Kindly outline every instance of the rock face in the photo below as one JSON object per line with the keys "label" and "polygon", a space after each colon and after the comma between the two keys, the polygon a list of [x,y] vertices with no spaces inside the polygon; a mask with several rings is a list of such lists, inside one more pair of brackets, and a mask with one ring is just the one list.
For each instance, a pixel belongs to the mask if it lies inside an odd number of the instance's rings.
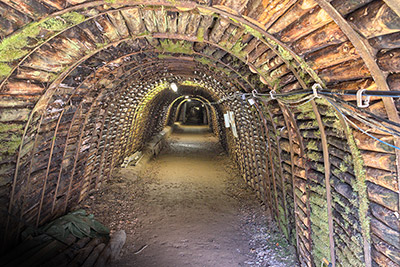
{"label": "rock face", "polygon": [[[1,240],[8,248],[17,243],[26,224],[40,225],[67,212],[100,186],[123,160],[141,149],[152,136],[174,121],[185,100],[184,95],[191,95],[206,105],[210,126],[240,168],[243,176],[259,197],[272,211],[278,224],[289,240],[296,244],[300,262],[304,266],[320,265],[325,261],[340,265],[394,266],[400,264],[399,185],[399,138],[399,100],[380,96],[384,92],[399,89],[400,16],[395,0],[328,1],[324,0],[228,1],[92,1],[0,0],[0,168]],[[355,90],[362,89],[381,91],[371,97],[369,108],[357,109]],[[337,96],[311,97],[311,90],[305,95],[293,95],[316,84],[328,90],[334,90]],[[224,112],[233,111],[238,137],[234,137],[231,130],[224,127]],[[171,81],[179,85],[178,94],[168,88]],[[248,93],[242,97],[234,92]]]}

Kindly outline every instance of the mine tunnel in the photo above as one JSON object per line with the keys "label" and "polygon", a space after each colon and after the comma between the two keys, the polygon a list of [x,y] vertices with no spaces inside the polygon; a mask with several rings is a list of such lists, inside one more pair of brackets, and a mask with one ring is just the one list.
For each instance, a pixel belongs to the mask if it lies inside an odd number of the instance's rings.
{"label": "mine tunnel", "polygon": [[[298,266],[400,266],[399,164],[400,160],[400,3],[396,0],[269,0],[224,0],[148,1],[111,0],[101,1],[79,0],[0,0],[0,226],[1,255],[22,256],[13,252],[27,240],[26,229],[37,229],[73,211],[110,186],[127,159],[146,150],[153,139],[168,130],[172,130],[170,152],[184,140],[185,129],[207,128],[202,134],[215,141],[216,157],[225,153],[254,197],[270,215],[270,224],[274,224],[295,252]],[[150,252],[150,246],[136,251],[139,255]],[[193,172],[203,171],[193,164]],[[125,195],[115,194],[117,200]]]}

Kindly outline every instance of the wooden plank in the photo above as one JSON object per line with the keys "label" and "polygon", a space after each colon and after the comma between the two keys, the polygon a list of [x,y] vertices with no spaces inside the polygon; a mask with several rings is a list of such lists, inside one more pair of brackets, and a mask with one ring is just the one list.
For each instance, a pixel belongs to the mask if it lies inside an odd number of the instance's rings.
{"label": "wooden plank", "polygon": [[398,211],[398,194],[395,192],[386,188],[370,182],[367,182],[367,190],[368,198],[372,201],[385,207],[393,211]]}
{"label": "wooden plank", "polygon": [[400,265],[400,249],[397,248],[385,242],[384,242],[379,238],[378,238],[374,235],[372,235],[372,243],[376,250],[379,251],[394,262],[399,265]]}
{"label": "wooden plank", "polygon": [[324,80],[325,82],[330,83],[342,81],[358,79],[367,78],[371,76],[370,71],[365,65],[363,60],[352,60],[343,63],[339,65],[337,65],[321,70],[317,72],[320,78]]}
{"label": "wooden plank", "polygon": [[285,43],[292,42],[310,33],[327,24],[333,20],[328,13],[323,9],[318,6],[298,19],[297,23],[293,23],[288,26],[283,30],[278,35],[281,41]]}
{"label": "wooden plank", "polygon": [[[396,156],[395,154],[391,154],[375,152],[365,151],[361,151],[361,155],[365,165],[370,167],[394,172],[396,169]],[[394,175],[396,175],[395,172]]]}
{"label": "wooden plank", "polygon": [[315,70],[320,69],[324,69],[347,61],[354,60],[358,59],[360,57],[351,42],[347,42],[337,45],[332,45],[309,54],[305,55],[304,59],[309,65],[311,67]]}
{"label": "wooden plank", "polygon": [[[386,77],[377,64],[375,58],[372,54],[372,49],[348,23],[326,0],[316,0],[320,6],[330,14],[335,22],[339,25],[342,30],[356,48],[358,52],[363,59],[377,85],[380,90],[389,91],[390,89],[386,81]],[[380,5],[380,10],[375,6],[368,5],[373,15],[379,12],[379,19],[373,21],[375,23],[384,24],[376,29],[381,29],[381,33],[383,31],[385,23],[390,24],[390,28],[398,29],[394,31],[400,30],[400,18],[395,13],[393,17],[393,10],[388,11],[385,7],[385,5],[377,1],[372,3],[372,5]],[[389,119],[399,123],[400,119],[398,112],[394,104],[393,98],[385,98],[383,99],[388,116]],[[396,160],[397,168],[396,168],[398,179],[397,183],[400,184],[400,150],[396,150]],[[396,146],[400,147],[400,139],[396,137],[394,142]],[[400,210],[400,191],[397,192],[398,197],[397,204]],[[374,27],[375,25],[365,23],[362,27]],[[369,12],[366,15],[358,14],[365,19]],[[392,20],[395,15],[395,20]]]}
{"label": "wooden plank", "polygon": [[375,203],[370,203],[370,208],[372,215],[385,224],[392,229],[398,232],[400,232],[400,227],[399,222],[398,213],[395,212]]}
{"label": "wooden plank", "polygon": [[343,32],[341,31],[339,26],[335,22],[331,22],[326,25],[299,39],[292,44],[292,48],[295,53],[299,55],[302,55],[306,53],[312,52],[330,45],[339,44],[347,40],[347,38]]}
{"label": "wooden plank", "polygon": [[316,6],[318,4],[313,0],[300,0],[282,16],[267,30],[269,34],[274,34],[281,31],[287,27],[289,25],[293,23]]}
{"label": "wooden plank", "polygon": [[329,153],[327,139],[325,132],[325,128],[318,110],[317,104],[313,101],[311,101],[312,108],[316,116],[316,119],[318,123],[319,129],[321,133],[321,138],[323,153],[324,162],[325,178],[325,184],[327,204],[329,235],[330,261],[333,267],[337,266],[336,265],[335,246],[333,233],[334,233],[333,225],[332,206],[331,186],[330,183],[330,166]]}
{"label": "wooden plank", "polygon": [[[382,1],[374,1],[366,6],[357,10],[348,16],[348,20],[355,29],[364,37],[368,39],[378,36],[396,32],[400,31],[400,17],[390,8]],[[341,25],[338,23],[339,27]],[[319,0],[316,2],[320,2]]]}
{"label": "wooden plank", "polygon": [[140,9],[138,8],[132,8],[128,9],[125,9],[121,11],[121,13],[125,20],[130,31],[133,35],[139,35],[139,34],[144,32],[145,31],[145,27],[142,18],[142,13]]}
{"label": "wooden plank", "polygon": [[388,50],[380,51],[377,55],[377,62],[379,66],[383,71],[394,72],[399,72],[400,70],[400,49],[394,49],[392,50]]}
{"label": "wooden plank", "polygon": [[371,231],[381,239],[391,245],[400,250],[400,233],[390,228],[372,216],[370,221],[371,227]]}

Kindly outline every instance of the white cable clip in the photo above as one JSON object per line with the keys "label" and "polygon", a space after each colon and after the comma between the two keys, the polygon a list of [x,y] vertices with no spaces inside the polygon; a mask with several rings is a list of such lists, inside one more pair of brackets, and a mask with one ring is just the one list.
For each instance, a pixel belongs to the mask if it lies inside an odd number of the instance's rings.
{"label": "white cable clip", "polygon": [[362,95],[366,89],[361,89],[359,90],[358,90],[356,95],[357,97],[357,106],[360,108],[367,108],[369,106],[370,96],[366,96],[365,100],[363,102],[363,98]]}
{"label": "white cable clip", "polygon": [[259,93],[254,89],[252,92],[253,98],[249,98],[248,101],[250,105],[254,105],[255,103],[255,98],[257,98],[257,95],[255,95]]}
{"label": "white cable clip", "polygon": [[313,92],[314,98],[321,98],[318,94],[318,89],[322,89],[321,85],[318,83],[314,83],[312,87],[311,87]]}
{"label": "white cable clip", "polygon": [[269,92],[271,99],[276,99],[274,95],[275,95],[275,90],[272,90]]}

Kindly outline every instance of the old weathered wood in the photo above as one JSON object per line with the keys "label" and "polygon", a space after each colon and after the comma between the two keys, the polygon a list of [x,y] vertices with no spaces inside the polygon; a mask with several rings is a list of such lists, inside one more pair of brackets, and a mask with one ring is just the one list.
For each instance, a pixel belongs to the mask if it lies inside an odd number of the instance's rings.
{"label": "old weathered wood", "polygon": [[382,51],[377,55],[377,62],[380,68],[385,71],[394,72],[399,72],[400,70],[400,49],[392,49],[394,50]]}
{"label": "old weathered wood", "polygon": [[[329,3],[324,0],[317,0],[320,6],[329,12],[332,17],[356,48],[361,57],[365,60],[365,64],[371,72],[372,76],[380,89],[386,91],[390,90],[387,83],[386,84],[385,76],[379,68],[375,60],[371,54],[372,50],[349,25],[344,19]],[[399,28],[399,26],[393,26],[400,23],[400,19],[395,13],[395,20],[392,21],[393,17],[393,11],[385,5],[380,2],[374,2],[371,4],[378,3],[379,6],[375,7],[371,13],[373,16],[379,7],[380,10],[379,21],[375,20],[374,21],[385,25],[385,22],[389,21],[390,27]],[[388,114],[389,119],[400,122],[399,116],[394,104],[393,99],[384,98],[383,100]],[[396,150],[396,157],[397,166],[396,170],[400,174],[400,151]],[[396,146],[400,144],[400,140],[396,137],[394,141]],[[400,205],[400,192],[398,192],[398,197],[397,204]],[[398,182],[400,185],[400,175],[398,175]],[[369,25],[366,27],[374,27],[374,25]],[[366,37],[366,33],[361,31]],[[382,26],[378,29],[383,30]],[[363,23],[363,27],[367,26]],[[368,37],[372,37],[370,34]],[[364,16],[364,18],[368,16]]]}
{"label": "old weathered wood", "polygon": [[375,203],[371,203],[370,208],[371,206],[371,211],[375,218],[376,218],[382,222],[387,225],[392,229],[398,231],[400,230],[400,226],[398,222],[398,218],[397,213],[390,210],[380,205]]}
{"label": "old weathered wood", "polygon": [[292,42],[299,39],[300,37],[304,36],[325,25],[329,23],[332,19],[327,12],[323,9],[316,7],[309,12],[302,16],[298,23],[292,23],[281,32],[279,34],[280,40],[283,42]]}
{"label": "old weathered wood", "polygon": [[359,56],[356,50],[350,42],[346,42],[338,45],[332,45],[325,48],[319,50],[310,54],[307,54],[304,59],[308,62],[310,62],[311,67],[314,69],[322,69],[351,60],[356,60]]}
{"label": "old weathered wood", "polygon": [[95,263],[99,256],[102,252],[106,246],[106,244],[102,243],[100,243],[94,248],[85,261],[82,265],[82,267],[89,267],[94,266]]}
{"label": "old weathered wood", "polygon": [[[332,21],[325,25],[324,19],[329,20],[328,16],[324,17],[324,12],[321,13],[323,20],[319,21],[314,12],[320,9],[315,1],[299,1],[295,4],[294,1],[272,1],[267,3],[267,8],[263,8],[266,3],[250,1],[247,6],[241,0],[240,3],[234,3],[231,1],[219,2],[223,6],[209,9],[196,9],[196,5],[187,3],[183,6],[191,5],[191,10],[182,12],[174,7],[174,5],[181,5],[181,3],[158,3],[153,1],[142,3],[124,3],[124,6],[119,6],[119,3],[88,3],[81,6],[72,6],[68,11],[73,10],[78,12],[84,7],[87,8],[84,12],[88,20],[92,19],[89,14],[99,14],[98,18],[94,19],[91,27],[97,27],[94,21],[98,22],[101,29],[97,29],[98,36],[92,36],[93,39],[115,40],[119,36],[126,36],[127,32],[124,23],[127,25],[129,32],[133,38],[142,33],[147,34],[164,34],[158,36],[170,40],[183,40],[182,38],[202,44],[196,46],[196,53],[202,54],[204,49],[209,48],[208,59],[215,55],[218,61],[222,61],[228,65],[236,65],[233,69],[240,69],[237,76],[236,72],[228,76],[232,77],[232,83],[225,87],[235,90],[238,83],[235,83],[234,80],[238,79],[243,84],[243,91],[249,90],[250,87],[255,88],[260,92],[268,92],[270,88],[264,87],[261,89],[259,87],[262,84],[258,81],[258,76],[250,73],[257,73],[261,71],[258,69],[266,67],[276,72],[262,72],[264,76],[261,81],[267,84],[269,76],[276,78],[285,91],[299,90],[300,88],[308,88],[313,81],[309,81],[305,85],[304,80],[309,79],[309,76],[306,74],[300,77],[295,69],[300,69],[297,58],[286,60],[280,56],[274,56],[287,48],[278,41],[280,35],[295,29],[293,33],[295,43],[290,47],[295,48],[295,52],[306,56],[306,60],[315,70],[318,70],[321,77],[328,82],[329,88],[347,89],[353,87],[353,89],[359,89],[358,85],[369,89],[375,88],[381,90],[382,84],[377,85],[369,78],[371,76],[376,80],[377,74],[370,75],[362,60],[345,63],[349,58],[354,60],[355,54],[348,56],[340,49],[351,43],[358,52],[363,50],[354,45],[354,41],[346,42],[346,38],[338,26]],[[128,151],[134,149],[144,140],[148,132],[142,132],[141,123],[128,129],[136,131],[130,136],[127,133],[129,124],[126,121],[120,125],[116,125],[114,121],[126,116],[130,123],[135,117],[116,109],[110,111],[113,114],[104,115],[104,118],[90,115],[87,126],[71,125],[71,133],[66,140],[68,140],[64,148],[72,148],[71,144],[80,141],[81,151],[77,155],[68,151],[64,160],[61,154],[65,153],[62,151],[64,143],[55,142],[50,137],[54,123],[50,122],[42,127],[40,133],[43,135],[38,139],[40,144],[37,149],[32,150],[28,146],[33,143],[34,134],[28,132],[26,141],[19,157],[23,157],[22,164],[18,164],[18,169],[27,167],[25,157],[31,151],[39,156],[35,160],[32,170],[34,172],[29,179],[35,180],[30,194],[25,197],[30,200],[25,212],[26,218],[35,218],[36,213],[38,211],[40,198],[45,190],[40,191],[37,187],[43,185],[35,181],[44,177],[52,177],[53,172],[56,173],[59,171],[54,167],[59,163],[65,169],[60,174],[66,174],[66,170],[70,171],[76,161],[76,167],[72,175],[76,176],[72,189],[74,199],[77,192],[81,192],[81,198],[88,190],[91,178],[88,180],[88,174],[103,179],[103,175],[110,175],[113,167],[121,160],[120,157]],[[271,130],[271,122],[268,122],[268,127],[270,127],[270,135],[267,135],[271,159],[268,164],[268,156],[259,160],[258,157],[261,153],[257,152],[258,147],[249,145],[253,140],[259,138],[260,134],[256,125],[254,129],[249,129],[245,131],[248,136],[242,140],[230,140],[229,146],[235,156],[236,153],[244,174],[256,190],[260,192],[267,192],[262,190],[264,186],[259,175],[262,172],[258,167],[259,162],[276,167],[282,165],[283,173],[276,172],[276,189],[279,191],[277,203],[282,198],[280,191],[284,189],[284,180],[290,178],[290,173],[292,174],[292,179],[308,183],[318,182],[318,186],[323,184],[323,179],[320,177],[322,164],[315,162],[303,169],[293,165],[305,166],[303,165],[305,161],[298,157],[299,149],[302,150],[303,143],[300,139],[302,138],[306,140],[304,143],[312,145],[307,139],[319,140],[321,133],[318,132],[318,127],[308,127],[308,123],[313,123],[312,115],[303,114],[301,110],[293,110],[296,116],[303,115],[295,118],[293,126],[298,122],[303,135],[297,138],[290,135],[289,129],[283,130],[282,135],[279,137]],[[355,138],[359,149],[361,149],[366,159],[364,165],[371,166],[366,169],[367,181],[398,194],[398,181],[391,186],[388,173],[393,174],[394,178],[398,177],[395,162],[389,162],[395,151],[356,133]],[[366,4],[371,1],[331,1],[331,4],[343,18],[347,13],[353,12],[349,18],[355,14],[360,14],[362,18],[356,18],[355,25],[364,19],[371,25],[380,25],[383,20],[385,24],[379,34],[385,34],[389,30],[385,28],[386,8],[377,10],[383,12],[382,18],[377,17],[370,14],[376,12],[376,10],[371,11],[369,8],[382,1],[373,1],[371,4]],[[16,81],[20,82],[12,85],[13,88],[10,92],[15,95],[29,92],[24,90],[25,79],[35,81],[31,83],[36,85],[31,88],[41,94],[47,87],[39,84],[42,82],[46,83],[49,78],[49,65],[44,66],[48,71],[42,71],[40,74],[34,72],[34,69],[28,69],[28,65],[21,65],[21,70],[16,69],[7,82],[13,83]],[[329,145],[333,147],[329,152],[332,152],[331,170],[338,170],[341,164],[340,157],[347,154],[339,152],[334,149],[349,152],[343,134],[334,130],[335,118],[321,111],[321,115],[323,116]],[[309,190],[304,183],[299,183],[298,195],[293,196],[298,203],[299,210],[304,211],[304,214],[297,215],[296,227],[306,232],[300,236],[298,248],[304,257],[304,261],[312,261],[312,256],[308,256],[307,251],[310,251],[304,236],[310,232],[305,228],[300,219],[297,219],[308,212],[306,208],[309,203],[306,197]],[[148,53],[146,50],[141,51],[140,57],[143,57],[136,62],[143,72],[154,72],[153,76],[158,76],[157,67],[171,68],[181,70],[190,65],[183,62],[193,60],[194,57],[188,54],[181,58],[181,66],[174,65],[171,61],[159,58],[163,63],[148,68],[140,60],[146,61],[147,57],[157,57],[157,54]],[[268,49],[266,45],[261,45],[257,39],[264,44],[263,38],[255,38],[249,33],[253,29],[259,31],[257,18],[268,28],[271,25],[271,30],[281,28],[275,32],[275,39],[271,39],[281,45],[281,47],[273,45],[274,49]],[[224,52],[219,47],[211,48],[215,40],[211,40],[212,42],[202,42],[211,36],[209,30],[211,26],[214,31],[216,28],[211,23],[221,19],[221,16],[229,22],[228,28],[221,32],[221,40],[227,41]],[[335,192],[350,198],[350,188],[335,180],[336,176],[341,182],[351,184],[351,181],[355,179],[352,168],[340,175],[332,174],[332,188]],[[97,68],[97,64],[107,64],[112,54],[120,53],[122,55],[126,52],[118,47],[120,43],[117,42],[109,46],[110,50],[103,54],[95,55],[93,58],[86,57],[92,61],[84,66]],[[99,83],[100,87],[93,88],[88,87],[86,93],[84,89],[74,96],[72,105],[79,106],[78,102],[94,100],[89,94],[93,94],[95,90],[112,90],[116,84]],[[397,112],[395,105],[386,102],[384,107],[374,98],[370,109],[373,113],[385,116],[386,113],[389,114],[388,118],[392,120]],[[69,77],[66,73],[64,83],[79,84],[86,74],[79,69],[81,74],[73,73]],[[250,62],[238,62],[233,56],[230,55],[231,51],[228,51],[236,44],[239,52],[250,54],[251,56],[241,55],[240,57]],[[103,119],[109,122],[103,124],[105,129],[98,138],[92,122]],[[341,242],[346,243],[346,239],[338,238],[338,255],[344,255],[344,258],[347,252],[343,249],[350,246],[342,246]],[[18,191],[13,194],[14,200],[21,198],[20,183],[26,181],[18,178],[15,189]],[[200,27],[197,28],[198,11],[202,14],[200,23],[202,25],[203,21],[209,20],[210,24],[199,31]],[[389,58],[386,58],[386,53],[382,51],[382,62],[392,69],[396,62],[390,62]],[[389,47],[388,40],[393,40],[393,46],[395,46],[395,39],[383,39],[387,37],[383,35],[380,44],[382,47],[387,46],[389,50],[397,47]],[[50,44],[43,44],[43,51],[38,51],[37,55],[50,55]],[[391,89],[396,88],[396,75],[390,75],[387,81]],[[378,135],[378,137],[395,145],[397,141],[390,135]],[[150,78],[143,76],[141,79],[125,80],[130,83],[142,83],[147,84],[146,79]],[[48,105],[42,101],[41,105],[47,120],[55,115],[43,109]],[[53,8],[51,10],[61,9],[60,1],[55,1],[54,3],[45,2]],[[338,210],[341,209],[337,215],[333,215],[339,217],[348,213],[355,213],[344,210],[345,206],[338,206]],[[221,72],[217,71],[214,74],[211,71],[206,73],[220,81],[226,78],[219,77]],[[57,131],[60,133],[55,135],[60,136],[67,134],[68,123]],[[277,121],[276,126],[289,128],[288,121]],[[316,21],[313,25],[304,25],[298,32],[296,24],[303,25],[303,23],[309,21]],[[108,71],[99,71],[96,75],[105,77],[103,80],[111,79],[105,76]],[[66,39],[54,37],[55,47],[60,50],[58,41]],[[51,160],[45,159],[45,155],[50,151],[46,149],[52,147]],[[59,201],[64,201],[65,194],[55,193],[54,198],[61,197]],[[144,26],[141,12],[142,8],[146,13],[147,18]],[[146,117],[154,111],[154,107],[146,109]],[[128,20],[126,14],[130,9],[137,9],[133,12]],[[32,108],[19,104],[28,114]],[[21,177],[28,173],[25,170],[17,170]],[[182,35],[197,35],[181,37],[177,34],[179,25]],[[155,41],[150,43],[156,45],[160,43],[154,35],[151,37]],[[126,95],[122,90],[114,97],[118,98]],[[147,29],[145,26],[153,27],[155,32],[145,32]],[[91,47],[84,51],[95,51],[95,44],[89,45]],[[127,50],[133,43],[121,43]],[[123,79],[120,73],[113,73],[116,79]],[[51,86],[46,94],[52,100]],[[42,217],[44,219],[48,217],[47,211],[42,211]],[[375,51],[371,50],[371,60],[375,60]],[[347,96],[342,98],[349,102],[355,99]],[[60,61],[68,60],[57,52],[56,54],[60,57]],[[383,159],[374,161],[374,157],[383,155]],[[18,112],[13,113],[15,118],[22,118]],[[250,17],[241,17],[237,10]],[[80,1],[71,0],[69,3],[80,4]],[[343,231],[350,234],[351,230],[346,227]],[[335,12],[327,11],[325,13],[334,16]],[[372,45],[380,37],[370,40]],[[50,56],[48,62],[57,63]],[[243,127],[247,127],[252,122],[243,123]],[[42,210],[46,209],[47,204],[40,205]],[[107,36],[101,37],[103,33],[110,34],[110,39]],[[354,79],[362,78],[365,84]],[[63,192],[67,190],[57,188],[56,191]],[[33,98],[30,100],[34,104],[38,100]],[[372,134],[382,134],[376,131],[370,131]],[[84,137],[80,140],[79,137],[83,131]],[[269,189],[273,192],[272,180]],[[57,65],[54,70],[58,68],[62,71],[61,66]],[[184,71],[190,75],[190,68]],[[15,204],[19,204],[14,201],[13,207],[19,208]],[[89,27],[84,24],[79,27],[84,28]],[[129,68],[121,68],[122,73]],[[245,112],[250,117],[255,114]],[[86,137],[87,132],[94,137]],[[283,153],[281,156],[278,150],[281,148]],[[262,145],[266,140],[259,139]],[[280,138],[278,145],[274,140]],[[242,49],[239,44],[247,45]],[[234,12],[235,15],[231,17],[229,13]],[[261,31],[265,37],[271,37]],[[62,96],[60,87],[58,96]],[[201,64],[210,66],[205,61]],[[273,206],[273,196],[271,195],[271,202]],[[329,138],[337,138],[331,142]],[[61,16],[62,12],[54,13]],[[241,24],[246,25],[245,31]],[[224,5],[230,6],[230,8],[224,8]],[[121,19],[118,14],[124,14]],[[289,54],[294,57],[294,54],[289,51]],[[172,53],[167,53],[166,56],[171,56]],[[110,86],[106,89],[100,86]],[[282,118],[282,115],[277,115],[277,118]],[[50,184],[47,189],[51,192]],[[384,80],[386,74],[382,72]],[[98,142],[92,146],[91,142]],[[334,202],[333,209],[337,209]],[[336,220],[343,225],[343,221]],[[172,24],[175,22],[176,30]],[[234,19],[231,21],[229,19],[229,16]],[[391,28],[390,31],[396,30],[395,28]],[[136,92],[134,89],[131,93],[134,94]],[[171,15],[171,18],[163,19]],[[270,55],[267,55],[267,51],[270,51]],[[270,109],[274,113],[276,109]],[[290,156],[284,152],[290,152]],[[238,17],[242,19],[235,21]],[[102,101],[109,101],[105,98]],[[83,122],[80,115],[80,122]],[[32,54],[32,58],[37,56]],[[67,67],[69,63],[62,67]],[[46,165],[48,170],[46,175]],[[378,202],[382,200],[372,200]],[[360,10],[364,11],[361,15]],[[390,35],[398,34],[395,32]],[[270,66],[264,64],[267,62]],[[60,149],[60,155],[57,150]],[[278,4],[282,4],[279,8]],[[358,26],[354,26],[356,30]],[[104,59],[104,63],[100,59]],[[290,188],[286,188],[290,192]]]}
{"label": "old weathered wood", "polygon": [[293,51],[300,55],[320,49],[327,46],[332,45],[339,44],[343,42],[347,39],[343,32],[340,29],[336,23],[331,22],[326,25],[318,29],[311,33],[306,36],[299,39],[292,44]]}
{"label": "old weathered wood", "polygon": [[379,251],[383,254],[387,256],[389,258],[394,262],[399,265],[400,265],[400,249],[393,246],[385,242],[384,242],[379,238],[373,235],[372,237],[372,241],[373,245],[377,251]]}
{"label": "old weathered wood", "polygon": [[400,32],[396,32],[396,33],[389,34],[381,36],[376,37],[369,40],[370,45],[374,48],[378,50],[383,49],[390,49],[399,48],[400,46]]}
{"label": "old weathered wood", "polygon": [[323,151],[324,164],[325,174],[325,185],[327,204],[328,219],[329,233],[329,240],[330,254],[332,265],[334,267],[336,264],[335,247],[333,233],[333,223],[332,210],[332,206],[331,202],[332,202],[331,190],[330,179],[329,180],[330,174],[330,165],[329,156],[328,145],[325,132],[325,128],[318,110],[317,104],[313,101],[310,101],[317,120],[321,134],[321,138]]}
{"label": "old weathered wood", "polygon": [[333,66],[322,70],[318,72],[320,77],[329,83],[333,82],[350,80],[357,79],[367,78],[371,76],[370,71],[365,65],[363,60],[350,60],[338,65]]}
{"label": "old weathered wood", "polygon": [[[286,198],[286,194],[287,194],[285,182],[283,173],[282,162],[282,157],[281,159],[282,151],[280,145],[280,137],[276,135],[275,137],[275,141],[277,145],[278,160],[279,172],[281,179],[282,188],[283,200],[283,206],[285,215],[285,219],[287,223],[286,227],[288,228],[287,230],[288,234],[290,232],[288,220],[289,215],[288,206]],[[277,126],[274,120],[273,114],[267,109],[272,126],[275,133],[278,131]]]}
{"label": "old weathered wood", "polygon": [[367,188],[368,198],[372,201],[381,205],[393,211],[398,211],[398,194],[395,192],[386,188],[373,183],[367,182]]}
{"label": "old weathered wood", "polygon": [[400,17],[389,7],[382,1],[373,1],[372,3],[354,12],[348,17],[348,21],[366,38],[370,38],[391,33],[400,31]]}
{"label": "old weathered wood", "polygon": [[106,266],[109,262],[114,260],[118,258],[119,255],[122,248],[126,241],[126,234],[124,230],[120,230],[120,231],[114,233],[111,237],[107,245],[101,253],[97,259],[97,260],[93,266],[99,267]]}
{"label": "old weathered wood", "polygon": [[84,237],[79,240],[71,246],[55,257],[42,265],[43,267],[62,266],[67,266],[68,264],[73,258],[78,249],[80,249],[85,246],[89,241],[90,243],[90,238],[88,237]]}
{"label": "old weathered wood", "polygon": [[309,0],[302,0],[298,2],[291,8],[280,18],[271,26],[268,30],[269,33],[274,34],[281,31],[294,22],[300,17],[305,14],[309,11],[313,9],[316,5],[315,1]]}
{"label": "old weathered wood", "polygon": [[94,238],[87,244],[82,248],[79,250],[74,259],[70,262],[68,266],[80,266],[84,263],[86,259],[97,245],[102,244],[103,240],[100,238]]}
{"label": "old weathered wood", "polygon": [[395,231],[384,224],[378,220],[372,217],[371,220],[371,228],[373,231],[375,235],[376,235],[381,239],[397,249],[400,250],[400,233]]}

